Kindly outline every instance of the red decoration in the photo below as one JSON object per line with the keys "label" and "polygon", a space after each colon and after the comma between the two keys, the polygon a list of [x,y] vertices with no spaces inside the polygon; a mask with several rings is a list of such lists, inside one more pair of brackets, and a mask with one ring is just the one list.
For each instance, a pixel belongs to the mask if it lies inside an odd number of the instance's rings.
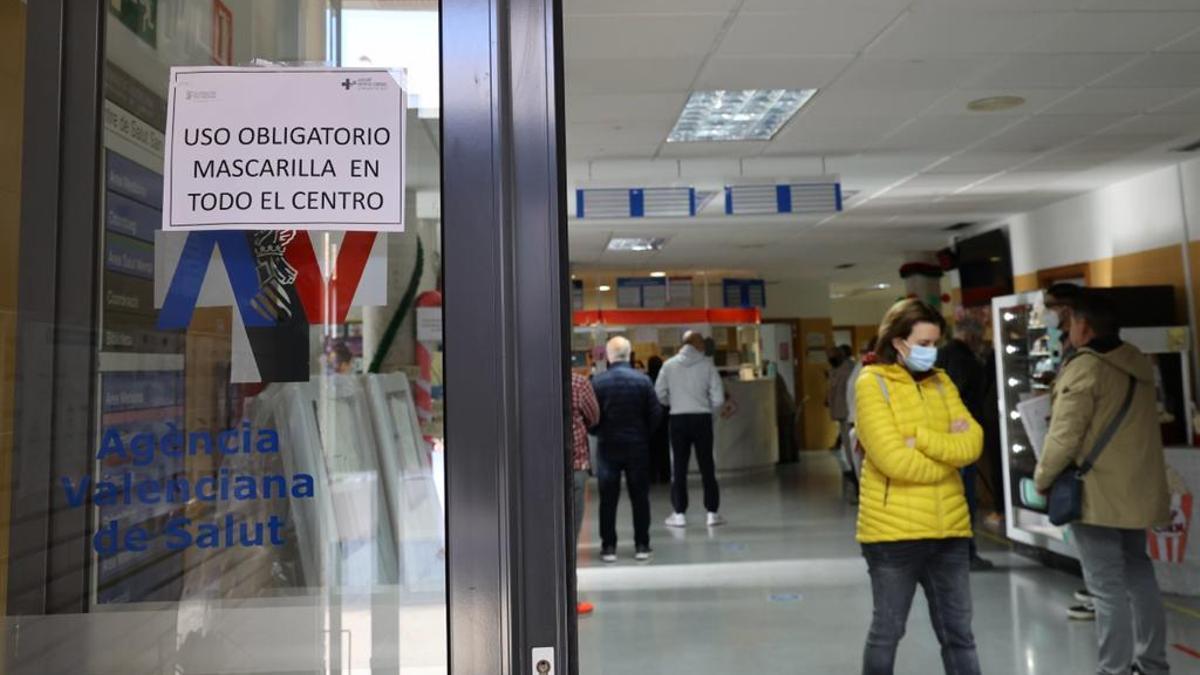
{"label": "red decoration", "polygon": [[914,276],[923,276],[933,278],[941,278],[944,274],[942,268],[935,264],[919,262],[907,263],[900,268],[899,272],[901,279],[907,279]]}

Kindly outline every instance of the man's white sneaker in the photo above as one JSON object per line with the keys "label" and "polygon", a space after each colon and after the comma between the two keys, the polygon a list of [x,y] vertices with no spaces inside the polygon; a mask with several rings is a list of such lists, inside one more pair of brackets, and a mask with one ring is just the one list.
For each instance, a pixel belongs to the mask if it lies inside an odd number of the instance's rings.
{"label": "man's white sneaker", "polygon": [[641,562],[645,562],[650,560],[652,556],[652,551],[647,547],[643,548],[638,548],[635,554],[635,560]]}
{"label": "man's white sneaker", "polygon": [[707,527],[715,527],[725,525],[727,521],[718,513],[709,512],[707,516]]}
{"label": "man's white sneaker", "polygon": [[666,526],[676,528],[685,528],[687,524],[685,515],[681,513],[674,513],[665,520]]}
{"label": "man's white sneaker", "polygon": [[611,564],[617,562],[618,557],[615,550],[603,550],[601,556],[601,561],[607,564]]}

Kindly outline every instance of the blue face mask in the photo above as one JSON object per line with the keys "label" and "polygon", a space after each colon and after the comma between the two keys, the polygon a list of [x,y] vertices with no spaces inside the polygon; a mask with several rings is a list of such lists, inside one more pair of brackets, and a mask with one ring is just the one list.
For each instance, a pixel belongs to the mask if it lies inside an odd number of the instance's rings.
{"label": "blue face mask", "polygon": [[913,372],[928,372],[933,368],[936,362],[939,350],[935,347],[918,346],[910,346],[910,353],[904,360],[907,367]]}

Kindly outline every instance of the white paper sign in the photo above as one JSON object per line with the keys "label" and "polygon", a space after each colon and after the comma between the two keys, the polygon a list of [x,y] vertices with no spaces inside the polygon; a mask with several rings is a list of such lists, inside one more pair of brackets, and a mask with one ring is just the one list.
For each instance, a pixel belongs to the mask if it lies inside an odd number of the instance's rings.
{"label": "white paper sign", "polygon": [[164,180],[163,229],[294,229],[404,231],[406,91],[403,71],[379,69],[349,69],[183,67],[171,69]]}
{"label": "white paper sign", "polygon": [[1020,415],[1023,426],[1029,439],[1036,457],[1041,460],[1043,445],[1049,430],[1051,411],[1051,395],[1042,395],[1019,402],[1016,407]]}
{"label": "white paper sign", "polygon": [[417,340],[423,342],[441,342],[443,335],[443,313],[441,307],[424,307],[416,309],[417,327]]}

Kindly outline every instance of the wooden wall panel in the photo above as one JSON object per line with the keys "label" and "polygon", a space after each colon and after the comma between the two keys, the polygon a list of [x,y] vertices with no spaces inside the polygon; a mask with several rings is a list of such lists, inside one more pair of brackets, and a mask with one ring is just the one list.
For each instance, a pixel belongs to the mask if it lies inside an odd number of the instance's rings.
{"label": "wooden wall panel", "polygon": [[[820,363],[810,362],[809,348],[827,349],[832,343],[832,320],[827,318],[796,320],[795,353],[798,359],[797,368],[798,397],[803,401],[803,437],[806,450],[822,450],[832,446],[838,433],[837,426],[829,416],[829,410],[825,405],[828,382],[829,363],[823,358]],[[817,346],[815,336],[820,336],[822,342]],[[810,335],[814,341],[810,346]]]}

